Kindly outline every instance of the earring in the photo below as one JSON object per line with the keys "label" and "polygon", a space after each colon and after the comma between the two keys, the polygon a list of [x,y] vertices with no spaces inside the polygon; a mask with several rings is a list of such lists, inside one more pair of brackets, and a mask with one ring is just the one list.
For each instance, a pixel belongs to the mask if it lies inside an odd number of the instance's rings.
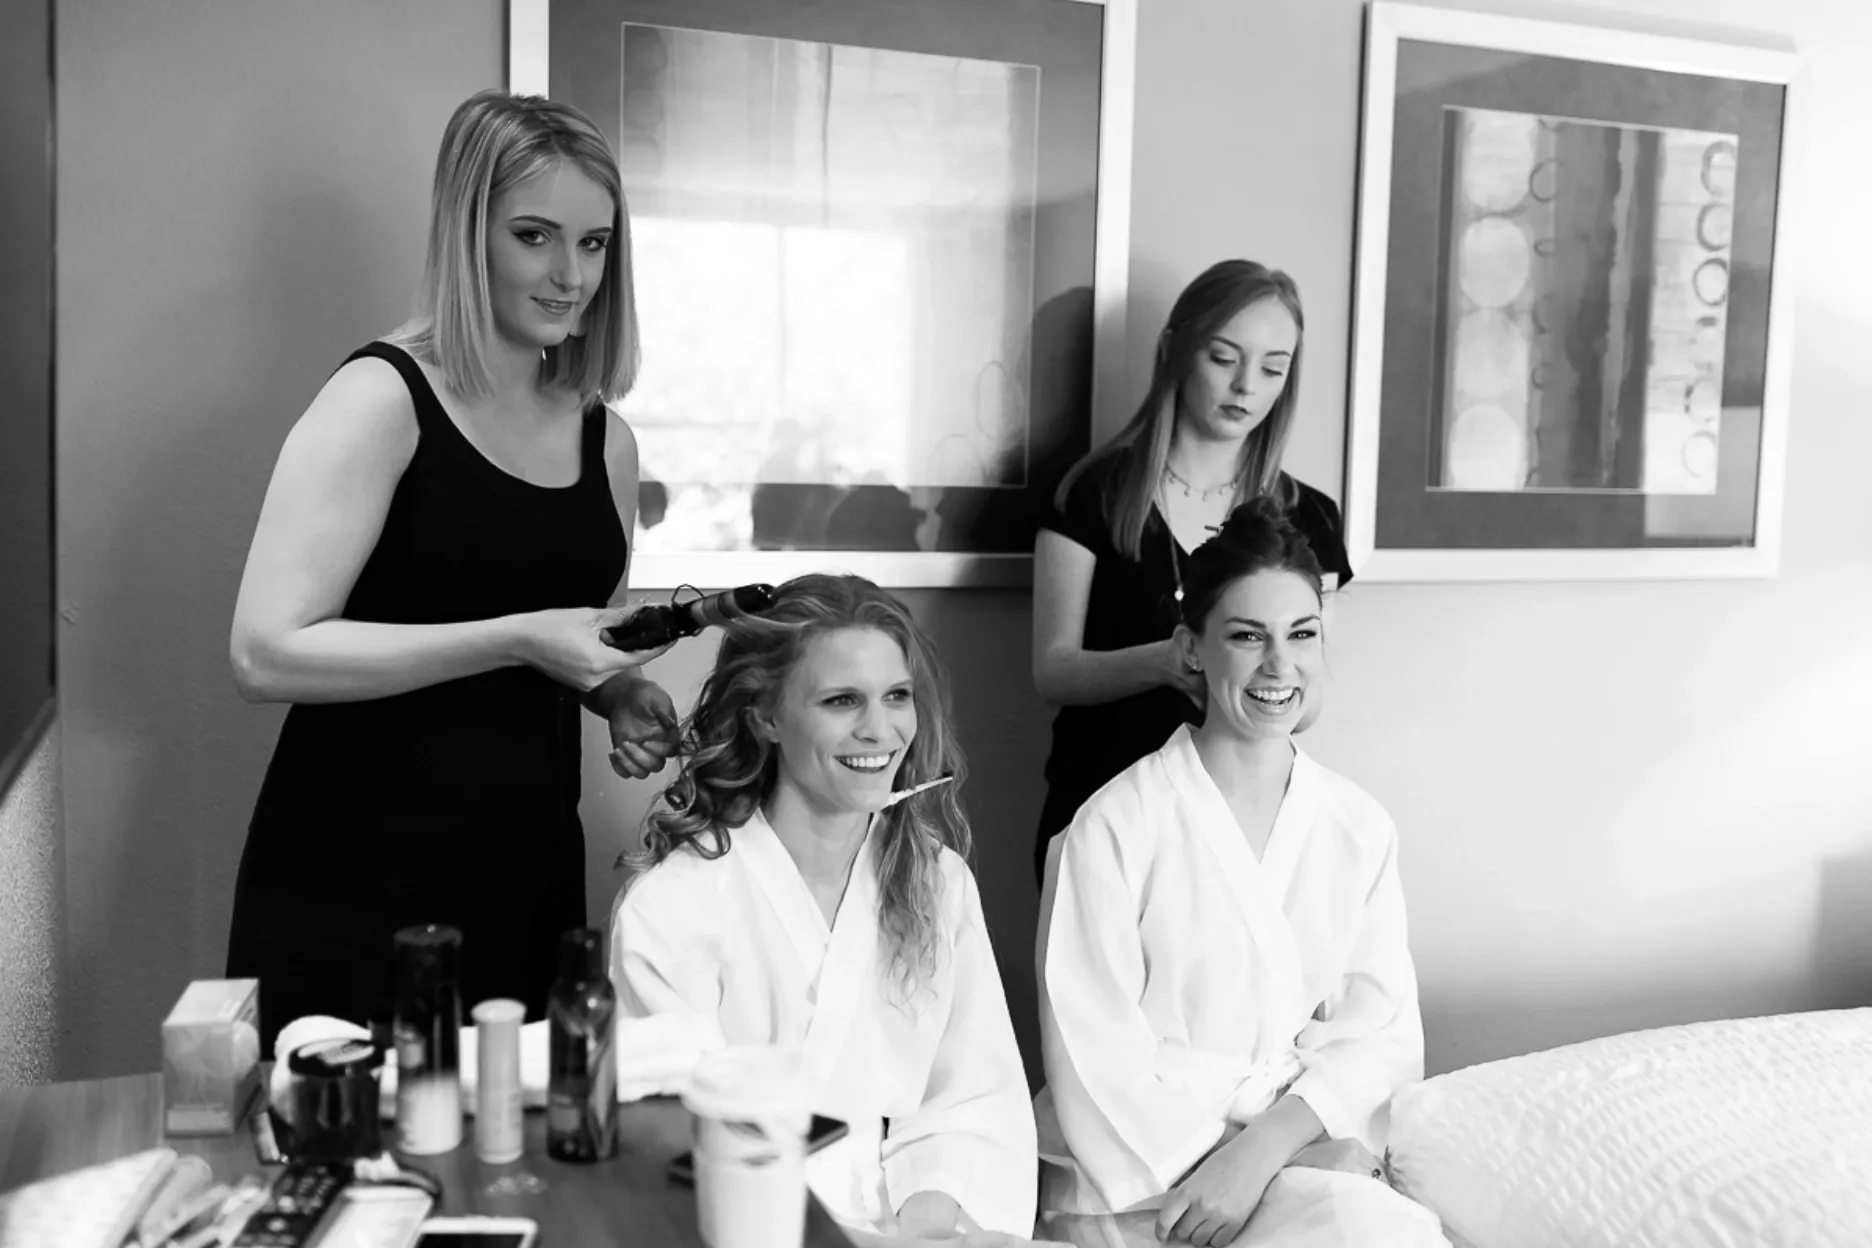
{"label": "earring", "polygon": [[1200,663],[1192,660],[1187,662],[1186,666],[1191,673],[1200,673],[1202,670]]}

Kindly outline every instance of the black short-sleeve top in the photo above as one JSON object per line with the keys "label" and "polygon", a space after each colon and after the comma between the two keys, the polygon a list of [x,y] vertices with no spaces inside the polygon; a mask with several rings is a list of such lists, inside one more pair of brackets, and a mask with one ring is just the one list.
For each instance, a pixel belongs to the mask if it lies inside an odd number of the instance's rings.
{"label": "black short-sleeve top", "polygon": [[[1187,571],[1188,554],[1175,540],[1161,514],[1153,507],[1147,518],[1141,541],[1142,559],[1133,559],[1115,548],[1109,526],[1109,506],[1128,451],[1095,458],[1075,480],[1063,501],[1048,506],[1039,523],[1092,552],[1096,559],[1081,644],[1089,651],[1113,651],[1170,638],[1179,619],[1175,593],[1179,576]],[[1111,703],[1062,707],[1056,716],[1046,776],[1056,799],[1070,796],[1067,813],[1137,759],[1161,747],[1180,724],[1197,722],[1198,710],[1181,691],[1161,686]],[[1325,573],[1342,587],[1352,578],[1337,504],[1321,491],[1283,474],[1295,497],[1288,518],[1310,544]]]}

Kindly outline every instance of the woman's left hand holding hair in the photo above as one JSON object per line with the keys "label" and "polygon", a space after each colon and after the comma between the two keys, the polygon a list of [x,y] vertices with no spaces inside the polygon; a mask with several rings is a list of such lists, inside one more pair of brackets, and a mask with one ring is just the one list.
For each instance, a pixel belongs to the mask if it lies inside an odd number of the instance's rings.
{"label": "woman's left hand holding hair", "polygon": [[605,696],[604,713],[607,719],[613,748],[608,758],[617,775],[629,779],[642,779],[659,772],[678,750],[678,716],[671,696],[663,688],[639,672],[617,676],[594,696]]}

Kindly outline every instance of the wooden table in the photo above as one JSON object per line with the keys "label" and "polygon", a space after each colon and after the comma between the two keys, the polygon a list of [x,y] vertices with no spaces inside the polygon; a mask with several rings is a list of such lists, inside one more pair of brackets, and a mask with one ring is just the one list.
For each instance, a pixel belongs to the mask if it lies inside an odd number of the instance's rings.
{"label": "wooden table", "polygon": [[[689,1147],[690,1115],[675,1098],[653,1098],[620,1107],[618,1156],[596,1165],[572,1165],[551,1160],[545,1152],[545,1115],[534,1110],[525,1114],[525,1151],[521,1161],[507,1166],[484,1166],[472,1154],[472,1119],[465,1121],[463,1144],[453,1152],[408,1160],[441,1181],[444,1191],[435,1215],[489,1214],[532,1217],[540,1226],[539,1248],[661,1248],[665,1245],[706,1248],[697,1231],[693,1191],[669,1184],[663,1172],[668,1160]],[[268,1170],[258,1160],[250,1128],[229,1136],[163,1138],[161,1075],[141,1075],[0,1090],[0,1193],[43,1178],[164,1145],[206,1159],[218,1181],[229,1182]],[[850,1241],[817,1201],[809,1195],[805,1248],[849,1248]],[[488,1198],[482,1189],[499,1176],[523,1169],[547,1182],[541,1194]],[[386,1144],[394,1141],[394,1128],[385,1122]]]}

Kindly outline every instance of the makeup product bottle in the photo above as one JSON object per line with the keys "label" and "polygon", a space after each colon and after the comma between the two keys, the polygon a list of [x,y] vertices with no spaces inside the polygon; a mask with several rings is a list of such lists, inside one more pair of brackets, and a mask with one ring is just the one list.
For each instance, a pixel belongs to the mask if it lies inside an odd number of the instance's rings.
{"label": "makeup product bottle", "polygon": [[395,993],[394,1035],[398,1066],[397,1101],[398,1151],[415,1156],[449,1152],[461,1144],[463,1121],[460,1074],[461,1005],[459,987],[461,932],[453,927],[430,924],[401,929],[394,935]]}
{"label": "makeup product bottle", "polygon": [[560,971],[548,997],[550,1060],[547,1151],[558,1161],[588,1163],[613,1157],[616,1147],[615,990],[605,970],[604,933],[588,927],[565,932],[560,949]]}
{"label": "makeup product bottle", "polygon": [[481,1001],[472,1011],[477,1033],[477,1075],[474,1137],[476,1158],[484,1163],[500,1165],[519,1159],[523,1150],[523,1099],[520,1054],[520,1032],[526,1011],[522,1001],[498,998]]}

